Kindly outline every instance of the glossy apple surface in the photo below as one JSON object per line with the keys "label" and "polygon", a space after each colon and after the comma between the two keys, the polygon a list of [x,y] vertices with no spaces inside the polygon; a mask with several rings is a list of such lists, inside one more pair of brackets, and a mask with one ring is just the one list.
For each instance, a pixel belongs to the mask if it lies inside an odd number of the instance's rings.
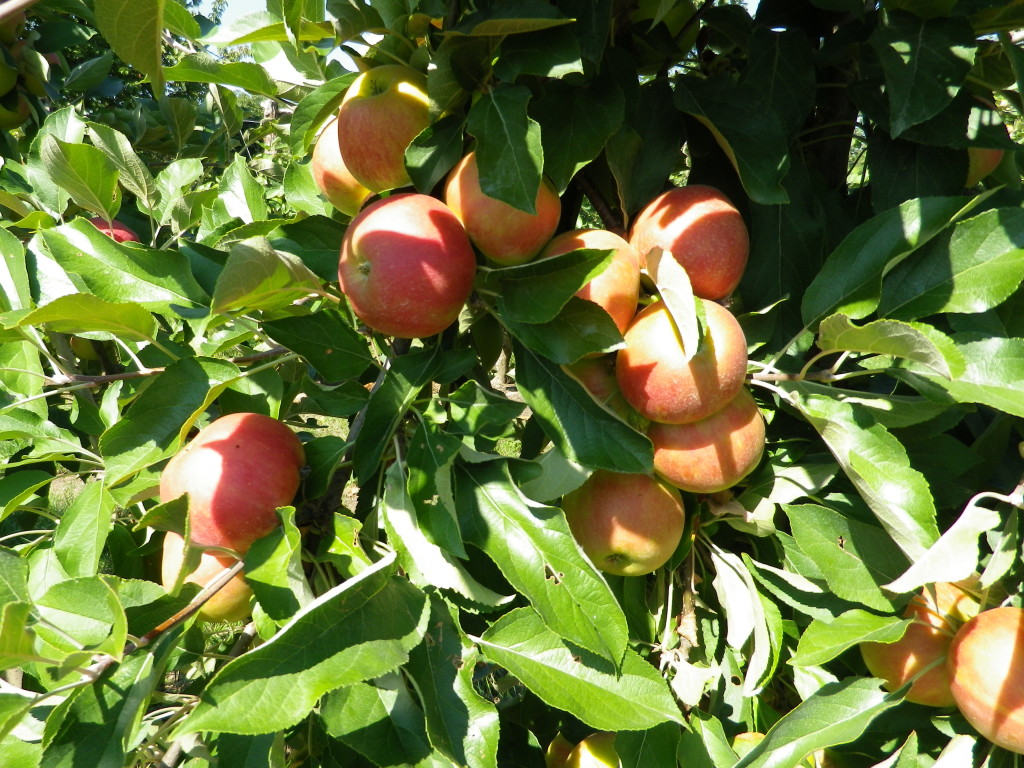
{"label": "glossy apple surface", "polygon": [[982,736],[997,745],[1012,752],[1024,754],[1024,608],[1003,607],[982,611],[960,628],[950,644],[946,660],[952,696],[961,713]]}
{"label": "glossy apple surface", "polygon": [[536,256],[555,233],[561,213],[561,202],[553,187],[546,179],[542,181],[535,200],[535,214],[522,211],[485,194],[481,188],[475,151],[464,157],[451,171],[446,183],[444,195],[445,201],[463,223],[472,242],[487,258],[501,265],[514,265],[528,262]]}
{"label": "glossy apple surface", "polygon": [[737,286],[745,269],[749,253],[749,234],[743,218],[730,200],[716,188],[704,185],[690,185],[666,191],[647,204],[635,218],[631,226],[630,239],[642,264],[646,264],[646,255],[656,245],[671,253],[684,268],[690,279],[694,294],[705,299],[719,299],[729,295]]}
{"label": "glossy apple surface", "polygon": [[[253,593],[241,573],[233,578],[202,606],[198,613],[198,619],[209,622],[230,622],[239,621],[250,615],[250,599]],[[183,536],[167,531],[163,544],[161,571],[162,586],[169,591],[174,585],[181,567],[185,549]],[[230,557],[218,555],[209,550],[201,554],[199,566],[185,578],[185,583],[193,583],[203,588],[218,577],[224,569],[232,567],[236,561]]]}
{"label": "glossy apple surface", "polygon": [[139,242],[139,237],[132,229],[115,219],[109,224],[101,217],[95,217],[88,220],[98,229],[116,242]]}
{"label": "glossy apple surface", "polygon": [[618,768],[620,762],[614,746],[615,733],[601,732],[590,735],[578,743],[569,755],[565,763],[565,768]]}
{"label": "glossy apple surface", "polygon": [[427,337],[441,332],[456,319],[472,289],[476,266],[476,258],[463,226],[451,210],[435,198],[417,193],[404,193],[371,203],[350,223],[343,240],[339,265],[339,282],[355,313],[367,326],[383,334],[406,338]]}
{"label": "glossy apple surface", "polygon": [[611,317],[622,334],[636,313],[640,290],[640,268],[634,249],[625,239],[610,231],[598,229],[579,229],[562,233],[553,238],[542,250],[541,257],[550,257],[581,249],[614,250],[612,260],[602,272],[593,278],[575,295],[600,305]]}
{"label": "glossy apple surface", "polygon": [[861,643],[860,648],[864,661],[872,675],[884,679],[886,690],[898,690],[931,664],[931,669],[916,680],[906,695],[908,701],[928,706],[948,707],[954,704],[949,671],[942,661],[946,657],[955,633],[965,620],[977,611],[977,602],[969,593],[955,584],[942,582],[926,587],[908,603],[903,616],[913,620],[902,637],[894,643]]}
{"label": "glossy apple surface", "polygon": [[687,362],[679,335],[663,302],[655,302],[638,313],[624,334],[625,346],[617,352],[616,375],[623,396],[641,415],[652,421],[675,424],[699,421],[722,408],[736,396],[743,384],[747,366],[746,340],[740,325],[729,311],[716,303],[704,301],[707,333],[696,354]]}
{"label": "glossy apple surface", "polygon": [[203,546],[216,546],[244,553],[254,541],[270,532],[278,523],[275,508],[291,504],[298,488],[305,459],[302,444],[290,428],[278,420],[257,413],[234,413],[218,418],[206,427],[167,463],[160,480],[160,502],[165,503],[188,493],[191,541]]}
{"label": "glossy apple surface", "polygon": [[374,193],[407,186],[411,183],[405,164],[405,152],[412,140],[429,125],[430,119],[426,77],[421,72],[402,64],[388,64],[371,69],[361,74],[348,88],[338,111],[337,123],[340,152],[349,171],[360,183]]}
{"label": "glossy apple surface", "polygon": [[646,432],[654,447],[654,469],[660,476],[679,489],[695,493],[710,494],[730,488],[749,474],[759,464],[765,445],[765,422],[754,399],[745,388],[741,388],[735,397],[721,409],[700,421],[683,424],[652,423]]}
{"label": "glossy apple surface", "polygon": [[358,182],[346,166],[342,158],[338,139],[337,116],[324,126],[314,146],[310,163],[311,172],[318,189],[337,210],[351,217],[356,215],[363,203],[371,194],[370,190]]}
{"label": "glossy apple surface", "polygon": [[681,538],[685,521],[684,506],[678,492],[650,475],[613,472],[598,469],[581,486],[563,497],[562,508],[574,537],[597,568],[616,575],[635,576],[652,572],[665,563],[674,552]]}

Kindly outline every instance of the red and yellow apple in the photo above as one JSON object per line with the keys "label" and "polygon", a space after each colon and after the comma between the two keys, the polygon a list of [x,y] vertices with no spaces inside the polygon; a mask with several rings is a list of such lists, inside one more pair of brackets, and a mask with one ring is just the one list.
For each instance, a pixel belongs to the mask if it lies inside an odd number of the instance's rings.
{"label": "red and yellow apple", "polygon": [[615,355],[601,355],[593,357],[585,357],[574,363],[563,366],[564,370],[585,388],[594,400],[613,412],[626,422],[643,429],[639,424],[643,419],[624,398],[617,382],[615,371]]}
{"label": "red and yellow apple", "polygon": [[348,227],[342,245],[339,266],[339,283],[358,318],[373,330],[388,335],[407,338],[425,337],[440,333],[455,320],[472,290],[476,266],[476,258],[464,228],[453,212],[437,199],[419,193],[403,193],[374,202],[361,211]]}
{"label": "red and yellow apple", "polygon": [[[204,604],[198,613],[198,619],[209,622],[230,622],[242,620],[250,615],[250,599],[253,593],[242,574],[237,574]],[[161,573],[162,586],[170,592],[176,581],[184,558],[185,543],[182,535],[172,532],[167,532],[163,543]],[[205,587],[220,575],[224,569],[232,567],[236,561],[232,557],[216,554],[211,551],[205,551],[200,556],[199,566],[185,577],[185,582]]]}
{"label": "red and yellow apple", "polygon": [[696,353],[687,361],[679,334],[664,302],[659,301],[650,305],[637,314],[624,334],[625,346],[617,352],[616,375],[623,396],[641,415],[652,421],[675,424],[699,421],[721,409],[736,396],[744,382],[747,365],[747,350],[745,336],[738,322],[728,310],[713,302],[703,301],[707,331]]}
{"label": "red and yellow apple", "polygon": [[685,522],[685,512],[680,494],[651,475],[597,470],[581,486],[562,497],[562,507],[570,529],[581,548],[598,569],[615,575],[634,576],[650,573],[663,565],[671,556],[680,542]]}
{"label": "red and yellow apple", "polygon": [[561,732],[558,732],[549,744],[545,752],[545,768],[565,768],[566,761],[574,746]]}
{"label": "red and yellow apple", "polygon": [[481,188],[476,152],[469,152],[451,171],[446,182],[444,194],[445,201],[463,223],[472,242],[487,258],[500,265],[515,265],[527,262],[534,258],[556,232],[561,212],[561,201],[548,179],[542,179],[535,201],[535,213],[529,213],[486,195]]}
{"label": "red and yellow apple", "polygon": [[980,147],[969,147],[967,151],[968,159],[968,172],[964,187],[969,189],[978,185],[981,181],[992,173],[1000,164],[1004,155],[1004,150]]}
{"label": "red and yellow apple", "polygon": [[579,742],[568,756],[565,763],[565,768],[618,768],[620,762],[614,746],[615,733],[607,732],[600,732],[591,735]]}
{"label": "red and yellow apple", "polygon": [[137,234],[130,228],[121,222],[115,219],[109,223],[101,217],[95,217],[88,220],[98,229],[116,242],[120,243],[125,242],[139,242],[140,240]]}
{"label": "red and yellow apple", "polygon": [[700,421],[683,424],[652,423],[646,432],[654,447],[654,470],[664,479],[679,489],[695,493],[710,494],[730,488],[749,474],[759,464],[765,445],[765,422],[754,399],[745,388],[741,388],[735,397],[721,409]]}
{"label": "red and yellow apple", "polygon": [[[894,691],[902,687],[913,678],[917,677],[906,696],[907,701],[929,706],[946,707],[954,704],[949,668],[942,660],[946,657],[957,629],[977,611],[977,600],[960,585],[941,582],[926,587],[908,603],[903,615],[912,621],[901,638],[893,643],[866,642],[860,645],[861,654],[871,674],[884,680],[886,689]],[[921,671],[930,666],[929,670],[920,675]]]}
{"label": "red and yellow apple", "polygon": [[257,413],[234,413],[220,417],[207,426],[167,463],[160,477],[160,502],[164,503],[188,494],[191,541],[197,545],[221,547],[243,554],[255,540],[269,533],[279,522],[274,510],[292,503],[300,482],[305,459],[303,446],[291,429],[277,419]]}
{"label": "red and yellow apple", "polygon": [[337,120],[339,147],[345,165],[358,182],[375,193],[406,186],[411,183],[405,164],[405,153],[412,140],[429,125],[430,115],[426,76],[415,69],[399,63],[379,66],[362,73],[348,88],[338,111]]}
{"label": "red and yellow apple", "polygon": [[580,249],[613,250],[612,260],[603,271],[593,278],[576,293],[577,297],[597,303],[609,314],[622,334],[635,314],[640,292],[640,269],[636,255],[631,245],[620,236],[608,230],[594,229],[579,229],[562,233],[553,238],[542,250],[540,258],[556,256]]}
{"label": "red and yellow apple", "polygon": [[963,715],[980,734],[993,743],[1012,752],[1024,754],[1024,609],[1016,607],[1001,607],[980,612],[961,627],[953,638],[946,657],[946,668],[953,700]]}
{"label": "red and yellow apple", "polygon": [[694,184],[664,192],[645,206],[632,222],[630,239],[643,266],[650,250],[656,246],[670,252],[687,272],[695,295],[708,299],[719,299],[729,295],[737,286],[745,269],[749,253],[749,236],[745,222],[733,203],[715,187]]}
{"label": "red and yellow apple", "polygon": [[317,187],[327,200],[339,211],[351,217],[356,215],[363,203],[371,194],[370,190],[358,182],[346,166],[342,158],[338,139],[337,116],[324,126],[314,146],[310,163],[310,168]]}

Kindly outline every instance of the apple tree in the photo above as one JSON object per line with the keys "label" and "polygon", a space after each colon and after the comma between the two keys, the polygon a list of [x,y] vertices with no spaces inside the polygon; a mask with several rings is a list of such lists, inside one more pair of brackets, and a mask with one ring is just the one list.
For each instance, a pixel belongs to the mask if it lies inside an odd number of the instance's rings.
{"label": "apple tree", "polygon": [[[767,0],[747,5],[701,0],[266,0],[265,9],[215,25],[195,3],[172,0],[7,0],[0,10],[0,767],[119,766],[545,766],[569,764],[675,767],[1021,765],[1024,742],[1024,574],[1021,539],[1024,504],[1024,201],[1018,157],[1024,76],[1024,5],[997,0]],[[476,245],[470,293],[441,332],[409,338],[373,328],[339,284],[339,255],[358,210],[410,193],[444,204],[448,180],[472,152],[482,193],[507,213],[484,216],[484,230],[536,213],[539,190],[558,195],[552,235],[588,227],[627,237],[643,208],[665,190],[700,185],[717,189],[738,212],[750,244],[739,285],[711,303],[738,321],[748,356],[737,381],[764,433],[750,467],[717,489],[675,491],[686,513],[676,540],[659,523],[648,538],[667,550],[648,574],[607,573],[574,533],[562,501],[599,473],[656,477],[650,424],[631,405],[594,395],[574,365],[614,365],[628,335],[600,305],[575,294],[613,264],[615,246],[594,245],[501,264]],[[298,490],[285,506],[266,488],[282,453],[263,446],[236,496],[269,502],[277,524],[243,547],[198,541],[199,492],[160,493],[165,466],[210,425],[231,414],[257,414],[285,425],[302,444]],[[402,149],[403,178],[338,211],[319,188],[310,156],[359,75],[388,64],[412,69],[423,84],[424,120]],[[647,251],[636,304],[670,308],[670,340],[695,359],[712,347],[708,306],[669,249]],[[380,301],[411,301],[427,276],[414,269],[393,273]],[[952,637],[974,614],[1009,617],[997,642],[973,622],[969,643]],[[202,613],[226,583],[241,585],[241,614]],[[970,701],[911,693],[936,670],[948,691],[968,690]],[[921,635],[938,650],[907,672],[900,655]],[[401,117],[396,113],[354,151],[372,152]],[[213,457],[177,474],[178,488],[218,466]],[[166,541],[178,547],[170,579],[160,575]],[[587,528],[590,502],[573,504],[573,523]],[[204,557],[217,558],[202,579],[184,580]],[[255,440],[239,432],[233,448],[243,455]],[[625,503],[641,519],[650,505]]]}

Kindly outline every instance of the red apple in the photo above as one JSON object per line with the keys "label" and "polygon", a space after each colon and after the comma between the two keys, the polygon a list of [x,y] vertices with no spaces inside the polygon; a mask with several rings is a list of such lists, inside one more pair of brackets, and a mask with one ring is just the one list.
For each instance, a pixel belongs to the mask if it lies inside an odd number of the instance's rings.
{"label": "red apple", "polygon": [[581,249],[614,250],[614,254],[606,269],[584,285],[576,295],[599,305],[610,315],[622,334],[635,314],[640,292],[640,269],[636,255],[632,247],[625,239],[610,231],[597,229],[579,229],[559,234],[546,245],[540,254],[541,258],[559,255]]}
{"label": "red apple", "polygon": [[969,147],[967,151],[968,155],[968,172],[965,184],[965,188],[972,188],[976,186],[996,169],[1002,160],[1005,152],[1001,149],[997,149],[978,147]]}
{"label": "red apple", "polygon": [[139,242],[139,237],[133,230],[116,219],[109,223],[101,217],[95,217],[88,220],[98,229],[116,242]]}
{"label": "red apple", "polygon": [[429,125],[430,119],[426,77],[420,72],[406,65],[390,64],[373,68],[361,74],[348,88],[339,109],[337,119],[340,153],[353,176],[364,186],[374,193],[406,186],[411,183],[405,164],[405,152],[412,140]]}
{"label": "red apple", "polygon": [[472,242],[486,257],[501,265],[514,265],[527,262],[534,258],[555,233],[561,215],[561,202],[554,188],[546,178],[542,181],[535,200],[535,214],[526,212],[486,195],[481,188],[475,151],[464,157],[449,174],[444,193],[445,201],[463,223]]}
{"label": "red apple", "polygon": [[945,707],[954,705],[949,669],[941,660],[946,657],[955,633],[962,624],[977,611],[977,600],[957,584],[943,582],[930,585],[908,603],[903,615],[913,620],[902,637],[894,643],[861,643],[860,648],[864,661],[872,675],[885,680],[886,689],[892,691],[898,690],[928,666],[933,665],[929,671],[918,677],[906,695],[908,701],[928,706]]}
{"label": "red apple", "polygon": [[349,170],[342,159],[338,139],[337,116],[328,122],[320,133],[313,150],[310,165],[311,171],[315,182],[320,191],[337,210],[351,217],[356,215],[363,203],[371,194],[370,190],[358,182]]}
{"label": "red apple", "polygon": [[359,213],[349,226],[342,244],[339,268],[340,285],[358,318],[372,329],[387,335],[409,338],[431,336],[444,330],[455,320],[472,290],[476,266],[475,254],[463,227],[452,211],[434,197],[416,193],[404,193],[374,202]]}
{"label": "red apple", "polygon": [[744,220],[732,202],[718,189],[703,185],[690,185],[666,191],[647,204],[632,223],[630,239],[643,265],[648,251],[657,246],[671,252],[687,272],[695,295],[708,299],[719,299],[728,295],[736,288],[745,269],[749,252],[749,236]]}
{"label": "red apple", "polygon": [[614,746],[615,733],[605,732],[600,732],[591,735],[582,740],[569,755],[565,763],[565,768],[618,768],[620,762]]}
{"label": "red apple", "polygon": [[[243,620],[250,614],[250,599],[253,593],[241,573],[233,578],[202,606],[198,614],[198,619],[209,622],[230,622]],[[163,543],[161,577],[164,588],[169,591],[175,583],[184,557],[185,542],[182,536],[173,532],[167,532]],[[203,588],[218,577],[225,568],[232,567],[236,561],[232,558],[207,551],[201,554],[199,566],[185,578],[185,583],[193,583]]]}
{"label": "red apple", "polygon": [[1024,609],[1016,607],[1003,607],[983,611],[962,626],[951,641],[946,659],[952,697],[962,714],[980,734],[993,743],[1010,751],[1024,755]]}
{"label": "red apple", "polygon": [[747,350],[745,336],[739,324],[729,311],[716,303],[703,301],[707,332],[695,355],[687,362],[679,335],[664,302],[655,302],[638,313],[624,334],[625,346],[617,352],[616,371],[618,383],[625,398],[641,415],[652,421],[675,424],[699,421],[721,409],[736,396],[743,384],[747,365]]}
{"label": "red apple", "polygon": [[617,575],[634,576],[650,573],[663,565],[671,556],[680,542],[685,522],[684,507],[679,493],[650,475],[623,473],[597,470],[581,486],[563,497],[562,505],[569,527],[580,546],[598,569]]}
{"label": "red apple", "polygon": [[191,540],[197,545],[220,547],[244,553],[254,541],[270,532],[278,523],[275,509],[292,503],[299,485],[305,460],[303,446],[291,429],[276,419],[257,413],[234,413],[216,419],[168,462],[160,478],[160,502],[165,503],[188,493]]}
{"label": "red apple", "polygon": [[646,432],[654,447],[654,469],[663,478],[676,487],[693,493],[710,494],[730,488],[749,474],[760,461],[765,443],[765,427],[764,420],[751,394],[742,387],[738,394],[724,407],[700,421],[683,424],[652,423]]}
{"label": "red apple", "polygon": [[629,404],[623,396],[616,379],[614,355],[601,355],[593,357],[587,357],[568,365],[562,366],[565,371],[582,384],[594,400],[613,412],[625,421],[641,429],[646,428],[646,422],[642,427],[638,423],[645,421]]}

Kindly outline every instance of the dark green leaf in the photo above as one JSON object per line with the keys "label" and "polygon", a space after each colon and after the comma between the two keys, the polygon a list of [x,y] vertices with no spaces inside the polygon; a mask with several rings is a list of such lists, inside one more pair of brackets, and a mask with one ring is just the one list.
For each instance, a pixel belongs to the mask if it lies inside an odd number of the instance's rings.
{"label": "dark green leaf", "polygon": [[154,92],[161,93],[163,82],[161,71],[163,13],[166,0],[157,0],[151,3],[140,4],[130,0],[95,0],[94,8],[96,23],[106,42],[124,61],[150,78],[153,82]]}
{"label": "dark green leaf", "polygon": [[492,290],[498,295],[497,306],[502,319],[514,323],[540,324],[554,320],[569,300],[580,288],[605,269],[611,261],[614,250],[581,249],[553,257],[540,259],[521,267],[512,267],[492,271],[488,276],[486,283],[488,290]]}
{"label": "dark green leaf", "polygon": [[282,622],[292,617],[303,607],[309,604],[313,599],[303,568],[301,553],[302,545],[302,536],[294,521],[294,509],[286,508],[280,513],[283,524],[254,542],[245,556],[245,578],[252,588],[261,607],[275,621]]}
{"label": "dark green leaf", "polygon": [[213,312],[250,311],[256,309],[280,309],[320,289],[320,280],[299,259],[288,253],[274,249],[266,238],[255,237],[234,244],[230,247],[228,258],[216,282],[211,308]]}
{"label": "dark green leaf", "polygon": [[449,114],[432,123],[413,139],[406,151],[405,160],[406,168],[415,187],[420,193],[429,194],[434,188],[456,164],[464,154],[464,140],[463,131],[465,122],[459,115]]}
{"label": "dark green leaf", "polygon": [[622,336],[606,311],[592,302],[574,296],[569,298],[556,317],[546,323],[521,323],[502,316],[502,321],[511,334],[525,347],[555,363],[570,364],[586,356],[615,350],[623,346]]}
{"label": "dark green leaf", "polygon": [[323,381],[338,382],[359,377],[373,362],[365,338],[356,332],[339,312],[329,309],[322,309],[310,315],[279,319],[265,323],[264,328],[272,339],[304,357],[317,371]]}
{"label": "dark green leaf", "polygon": [[102,483],[92,482],[87,484],[75,500],[62,514],[54,535],[54,550],[65,571],[72,577],[96,575],[104,546],[112,525],[116,504]]}
{"label": "dark green leaf", "polygon": [[151,340],[156,337],[158,329],[156,318],[141,305],[134,303],[113,303],[90,294],[83,293],[59,297],[24,316],[18,325],[46,325],[52,332],[75,333],[100,331],[113,333],[123,339]]}
{"label": "dark green leaf", "polygon": [[277,96],[277,87],[264,68],[258,64],[250,62],[236,62],[222,63],[207,54],[186,54],[173,66],[164,68],[163,73],[167,80],[173,82],[188,82],[211,83],[240,88],[246,91],[272,97]]}
{"label": "dark green leaf", "polygon": [[570,30],[564,27],[554,27],[546,30],[511,37],[503,42],[495,65],[495,75],[507,82],[513,82],[521,75],[533,75],[550,78],[559,78],[570,74],[583,72],[583,65],[577,40]]}
{"label": "dark green leaf", "polygon": [[543,0],[518,0],[517,2],[502,4],[472,13],[453,30],[457,34],[476,36],[502,36],[527,33],[572,23],[572,19],[565,18],[558,10]]}
{"label": "dark green leaf", "polygon": [[40,150],[44,166],[54,182],[67,191],[77,204],[104,218],[112,219],[120,209],[121,195],[118,185],[119,171],[112,160],[102,151],[91,145],[68,143],[48,134],[43,137]]}

